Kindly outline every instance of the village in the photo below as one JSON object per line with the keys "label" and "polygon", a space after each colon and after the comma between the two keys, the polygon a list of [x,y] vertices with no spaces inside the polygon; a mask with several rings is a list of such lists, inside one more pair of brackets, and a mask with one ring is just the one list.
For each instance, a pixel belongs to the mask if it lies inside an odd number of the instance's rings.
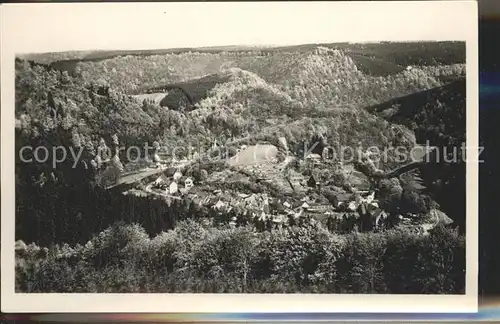
{"label": "village", "polygon": [[[157,155],[155,155],[156,168],[163,170],[157,178],[143,186],[141,190],[133,189],[134,193],[153,194],[168,199],[188,199],[200,206],[210,208],[221,214],[242,213],[251,219],[272,224],[277,227],[306,222],[322,222],[334,231],[347,224],[351,224],[344,231],[355,230],[372,231],[383,227],[388,217],[387,213],[380,208],[375,197],[375,191],[371,190],[367,178],[354,170],[354,185],[349,192],[342,190],[331,199],[325,198],[321,188],[328,184],[312,173],[307,177],[288,166],[296,158],[289,157],[280,162],[273,154],[260,161],[253,150],[261,148],[276,149],[267,144],[253,146],[241,145],[238,149],[238,155],[228,161],[229,169],[209,174],[202,180],[183,174],[182,170],[188,162],[174,169]],[[279,194],[273,195],[273,190],[261,190],[257,192],[239,189],[244,182],[257,182],[265,187],[266,183],[276,186],[281,183],[278,189]],[[313,169],[321,164],[321,156],[317,154],[310,154],[298,163],[305,163],[307,168]],[[252,155],[255,163],[245,163],[243,156]],[[233,216],[228,222],[230,226],[237,226],[237,217]]]}
{"label": "village", "polygon": [[[265,142],[252,145],[241,143],[232,156],[226,158],[220,169],[207,171],[202,167],[200,155],[195,153],[181,159],[162,156],[157,143],[152,158],[145,162],[147,166],[138,171],[126,172],[118,157],[117,138],[113,138],[114,155],[105,160],[98,160],[96,164],[105,170],[101,174],[108,176],[108,188],[119,187],[127,188],[123,193],[143,196],[154,195],[167,200],[188,200],[202,207],[211,209],[219,215],[232,215],[227,223],[233,227],[238,225],[238,215],[244,215],[247,219],[267,224],[277,228],[288,225],[320,222],[332,231],[349,232],[354,230],[361,231],[375,231],[392,226],[396,223],[411,225],[417,217],[413,214],[396,214],[387,212],[379,205],[377,189],[370,178],[350,164],[343,165],[340,161],[326,161],[318,153],[310,153],[302,157],[290,153],[286,139],[281,136],[275,145]],[[443,220],[448,223],[450,219],[433,209],[431,217],[436,219],[435,223]],[[421,159],[427,154],[424,150],[420,150],[417,157]],[[212,149],[220,148],[215,140]],[[407,172],[408,165],[398,169]]]}

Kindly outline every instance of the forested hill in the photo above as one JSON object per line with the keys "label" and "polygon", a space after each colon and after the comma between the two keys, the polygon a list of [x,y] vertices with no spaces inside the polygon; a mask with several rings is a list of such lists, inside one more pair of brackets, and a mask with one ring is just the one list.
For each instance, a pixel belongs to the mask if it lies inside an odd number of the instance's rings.
{"label": "forested hill", "polygon": [[[417,44],[385,44],[388,48],[366,44],[344,44],[342,50],[325,47],[270,52],[266,54],[238,53],[190,53],[147,56],[124,56],[93,62],[79,62],[75,75],[43,65],[16,59],[16,115],[18,127],[26,137],[39,137],[61,126],[91,152],[101,139],[116,133],[124,145],[142,145],[146,142],[158,141],[162,146],[195,145],[199,147],[210,146],[214,140],[223,141],[233,138],[275,137],[279,135],[286,137],[291,147],[300,146],[302,142],[320,136],[333,145],[357,145],[382,147],[402,143],[411,145],[412,137],[404,125],[398,133],[381,117],[368,113],[362,108],[379,104],[384,101],[432,89],[446,84],[445,80],[461,78],[465,73],[464,64],[456,64],[460,55],[450,55],[462,45],[453,43],[443,44],[438,43],[430,47]],[[387,64],[400,66],[410,62],[418,63],[417,52],[429,58],[435,53],[436,60],[421,63],[429,64],[444,61],[452,65],[418,66],[386,76],[376,76],[362,71],[358,62],[349,55],[354,53]],[[140,100],[140,91],[165,85],[181,85],[195,104],[187,109],[180,108],[177,95],[166,97],[162,104]],[[364,66],[377,71],[380,65]],[[409,52],[405,62],[403,51]],[[408,134],[403,139],[399,134]]]}
{"label": "forested hill", "polygon": [[460,146],[465,139],[466,107],[466,83],[465,78],[459,80],[443,86],[397,98],[388,101],[368,108],[368,111],[375,113],[385,118],[390,122],[404,124],[415,132],[417,140],[423,142],[428,140],[434,145],[443,145],[447,146],[456,145]]}
{"label": "forested hill", "polygon": [[22,58],[48,64],[57,62],[62,63],[75,64],[82,61],[97,62],[101,60],[111,59],[122,56],[140,56],[144,57],[157,55],[178,54],[189,52],[194,52],[210,54],[229,53],[240,53],[245,52],[255,54],[272,54],[278,52],[290,52],[294,53],[309,52],[320,46],[348,51],[354,55],[360,55],[402,66],[413,65],[436,65],[460,63],[465,61],[464,43],[460,42],[412,42],[403,44],[399,43],[385,42],[356,44],[344,42],[340,43],[309,44],[285,46],[226,46],[191,48],[180,48],[145,50],[122,50],[100,51],[77,51],[22,55]]}
{"label": "forested hill", "polygon": [[142,104],[130,96],[115,91],[105,84],[97,82],[85,82],[66,73],[51,69],[46,66],[35,64],[30,64],[26,61],[16,60],[16,106],[15,113],[17,127],[22,130],[24,135],[31,137],[43,137],[45,133],[52,131],[60,127],[73,133],[80,143],[90,149],[98,142],[100,137],[108,137],[115,133],[125,140],[134,143],[138,143],[153,139],[155,134],[154,130],[160,121],[153,119],[154,114],[145,112],[142,108]]}
{"label": "forested hill", "polygon": [[[405,178],[374,180],[407,162],[398,161],[394,147],[414,148],[417,141],[430,139],[432,145],[453,145],[465,139],[465,83],[459,80],[465,76],[465,43],[438,43],[305,45],[270,49],[208,49],[197,52],[95,53],[48,54],[34,62],[16,59],[15,107],[17,152],[24,145],[36,146],[77,148],[82,154],[75,165],[71,151],[55,168],[50,158],[41,163],[25,163],[16,153],[16,239],[32,244],[16,243],[16,289],[20,292],[231,292],[426,293],[464,292],[464,238],[445,228],[431,229],[437,223],[465,224],[465,163],[446,163],[405,174]],[[122,157],[120,148],[141,147],[145,144],[161,149],[155,161]],[[169,179],[177,167],[169,157],[175,147],[175,157],[186,157],[181,179]],[[125,177],[137,181],[131,191],[108,187]],[[324,153],[323,148],[342,149],[334,160],[306,153]],[[375,147],[387,154],[375,164],[369,153]],[[192,148],[202,157],[222,152],[208,162],[188,155]],[[159,170],[166,174],[143,181],[142,174]],[[260,153],[248,158],[251,152],[264,152],[267,161],[254,163]],[[170,180],[179,181],[179,193],[172,193]],[[260,146],[273,148],[271,160]],[[226,161],[235,155],[242,162],[235,165]],[[357,229],[366,232],[382,230],[378,233],[349,234]],[[234,209],[213,209],[219,202]],[[363,190],[373,191],[364,198],[360,195]],[[195,180],[193,186],[188,188],[187,178]],[[260,217],[265,209],[266,222]]]}
{"label": "forested hill", "polygon": [[394,99],[379,105],[368,108],[368,110],[394,123],[399,123],[406,126],[415,133],[417,142],[424,143],[429,140],[430,145],[437,146],[439,150],[439,161],[435,161],[423,170],[424,180],[436,199],[447,214],[452,215],[456,224],[460,226],[461,230],[465,230],[465,210],[459,201],[465,201],[466,195],[465,163],[462,153],[462,146],[466,139],[466,87],[465,78],[452,83],[425,91]]}

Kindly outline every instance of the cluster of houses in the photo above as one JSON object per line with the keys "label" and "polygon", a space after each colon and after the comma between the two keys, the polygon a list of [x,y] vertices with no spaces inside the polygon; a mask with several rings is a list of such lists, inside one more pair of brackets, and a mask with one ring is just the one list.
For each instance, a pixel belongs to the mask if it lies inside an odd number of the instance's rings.
{"label": "cluster of houses", "polygon": [[[388,218],[388,214],[380,208],[375,198],[375,193],[371,192],[366,195],[356,194],[347,194],[343,197],[340,197],[339,202],[335,205],[316,202],[312,200],[307,196],[300,200],[292,201],[284,199],[273,200],[272,208],[270,208],[270,199],[266,195],[260,199],[254,195],[240,195],[245,202],[250,202],[244,206],[252,206],[252,202],[260,202],[260,208],[252,209],[252,216],[264,221],[270,220],[277,225],[283,225],[291,219],[298,220],[308,215],[317,215],[323,218],[328,217],[332,217],[336,218],[340,221],[346,217],[341,218],[342,215],[353,218],[362,230],[371,230],[382,227]],[[214,206],[217,208],[223,208],[226,204],[219,200]]]}
{"label": "cluster of houses", "polygon": [[[215,196],[208,196],[200,202],[201,204],[210,206],[214,209],[220,212],[228,213],[235,208],[246,211],[251,218],[266,222],[270,221],[277,226],[284,224],[291,216],[297,220],[310,206],[304,201],[298,202],[293,204],[287,201],[276,200],[265,193],[253,194],[247,194],[241,193],[234,197],[229,198],[226,191],[225,199]],[[234,226],[236,223],[236,219],[234,216],[229,223]],[[223,195],[225,193],[217,189],[214,193]]]}
{"label": "cluster of houses", "polygon": [[[284,225],[292,219],[298,221],[306,218],[305,216],[313,214],[324,214],[329,215],[334,208],[328,204],[323,204],[312,201],[307,196],[302,199],[294,201],[286,199],[277,199],[269,196],[265,193],[253,194],[245,194],[241,193],[234,197],[229,197],[229,192],[224,192],[217,190],[213,193],[224,195],[224,199],[219,196],[208,196],[200,203],[220,212],[228,213],[235,208],[246,211],[251,218],[266,222],[271,221],[277,227]],[[230,223],[231,226],[236,224],[236,219],[234,216]],[[314,219],[308,218],[309,220],[314,222]]]}
{"label": "cluster of houses", "polygon": [[[324,219],[332,219],[338,224],[342,223],[351,224],[353,228],[357,228],[362,231],[369,231],[381,228],[386,224],[389,216],[384,210],[380,208],[375,197],[375,192],[364,192],[339,194],[337,203],[326,203],[317,202],[307,196],[299,200],[273,198],[266,193],[239,193],[229,190],[217,189],[207,195],[199,198],[199,204],[213,209],[221,213],[229,213],[234,209],[246,212],[251,219],[273,224],[274,227],[287,226],[293,219],[299,223],[304,220],[316,222],[315,217],[309,217],[314,214]],[[183,176],[180,170],[176,170],[170,178],[164,173],[154,182],[153,187],[164,190],[166,195],[174,196],[179,195],[186,195],[194,185],[193,179]],[[233,217],[228,223],[232,226],[236,226],[237,218]],[[400,221],[405,219],[400,216]]]}
{"label": "cluster of houses", "polygon": [[194,182],[192,178],[183,176],[180,170],[176,170],[172,177],[168,177],[166,174],[162,174],[161,176],[157,178],[153,184],[153,187],[157,189],[165,190],[165,193],[169,195],[175,195],[184,194],[188,193],[190,189],[194,186]]}
{"label": "cluster of houses", "polygon": [[376,199],[375,198],[375,193],[372,192],[365,196],[358,194],[352,195],[349,200],[337,203],[337,211],[346,213],[343,215],[351,215],[357,222],[358,227],[362,230],[374,230],[383,227],[387,220],[389,215],[384,210],[380,208]]}
{"label": "cluster of houses", "polygon": [[[297,220],[313,214],[336,217],[341,221],[340,215],[351,215],[364,230],[372,230],[382,226],[388,216],[378,205],[373,192],[364,197],[360,195],[352,195],[351,199],[339,202],[337,206],[326,204],[311,202],[307,196],[300,200],[291,202],[285,199],[276,199],[268,197],[267,194],[239,194],[237,198],[223,200],[222,198],[207,197],[201,204],[209,205],[216,210],[227,213],[238,205],[248,212],[252,219],[257,219],[261,221],[270,221],[277,227],[287,224],[292,219]],[[236,226],[236,217],[230,220],[230,225]],[[307,218],[313,222],[315,218]]]}
{"label": "cluster of houses", "polygon": [[[278,227],[294,220],[311,219],[311,214],[322,215],[318,218],[324,218],[334,219],[339,222],[348,219],[363,230],[373,230],[384,226],[387,222],[389,215],[379,206],[367,177],[360,172],[353,170],[347,173],[349,184],[354,188],[354,193],[338,193],[334,202],[325,203],[320,200],[314,200],[314,195],[309,195],[300,200],[283,198],[279,199],[271,197],[264,193],[247,194],[243,193],[236,193],[232,190],[223,191],[218,189],[206,195],[200,192],[188,194],[197,199],[200,205],[209,207],[221,213],[229,213],[235,208],[246,213],[253,219],[273,223]],[[183,176],[179,168],[170,176],[164,173],[153,184],[154,188],[164,190],[165,194],[170,196],[185,195],[193,188],[194,182],[192,178]],[[308,180],[303,179],[299,182],[303,187],[307,187],[320,194],[323,181],[328,185],[318,174],[311,174]],[[268,179],[270,170],[262,170],[263,165],[255,166],[247,166],[246,170],[259,179]],[[321,164],[322,155],[311,153],[304,158],[311,164]],[[286,148],[286,141],[280,138],[280,145]],[[229,224],[236,225],[236,220],[234,216]],[[162,162],[159,157],[155,155],[155,162]],[[246,146],[242,145],[238,151],[244,150]],[[217,141],[213,145],[217,147]]]}

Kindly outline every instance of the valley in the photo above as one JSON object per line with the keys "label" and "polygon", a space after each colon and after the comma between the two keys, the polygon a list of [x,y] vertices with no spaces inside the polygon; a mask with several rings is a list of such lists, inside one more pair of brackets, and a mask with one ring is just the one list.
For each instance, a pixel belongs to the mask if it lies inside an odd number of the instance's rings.
{"label": "valley", "polygon": [[[39,145],[82,148],[79,161],[65,161],[55,169],[48,163],[16,163],[16,240],[22,243],[16,257],[28,260],[27,266],[16,270],[20,291],[71,291],[224,292],[330,292],[345,293],[391,292],[460,293],[464,291],[465,245],[465,164],[459,155],[455,163],[444,158],[465,141],[465,45],[461,43],[435,43],[319,44],[288,47],[190,49],[125,52],[46,54],[16,58],[16,148]],[[441,270],[449,280],[434,288],[420,280],[413,286],[401,281],[405,270],[416,278],[431,278]],[[458,255],[451,263],[434,265],[439,256],[428,256],[430,248]],[[355,285],[349,281],[366,275],[377,264],[377,284]],[[74,281],[85,272],[92,273],[81,286]],[[52,277],[62,276],[67,288],[53,282]],[[43,285],[30,285],[48,273]],[[50,247],[48,254],[40,257],[40,247]],[[419,256],[411,260],[410,247]],[[381,256],[374,260],[368,251]]]}

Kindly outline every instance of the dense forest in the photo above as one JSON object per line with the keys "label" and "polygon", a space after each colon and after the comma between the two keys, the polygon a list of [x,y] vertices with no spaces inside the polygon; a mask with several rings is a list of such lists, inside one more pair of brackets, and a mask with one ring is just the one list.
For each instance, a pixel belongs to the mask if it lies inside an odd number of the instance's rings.
{"label": "dense forest", "polygon": [[414,293],[459,293],[465,290],[464,262],[464,240],[451,230],[440,230],[426,237],[418,238],[404,232],[395,232],[364,234],[352,234],[340,237],[321,228],[309,227],[296,227],[286,230],[257,233],[247,226],[234,229],[203,228],[198,222],[188,221],[179,223],[175,229],[150,238],[142,227],[134,224],[113,226],[101,232],[83,245],[71,246],[67,244],[55,246],[47,250],[34,246],[28,246],[22,255],[24,263],[16,273],[17,291],[46,292],[168,292],[252,293]]}
{"label": "dense forest", "polygon": [[[465,210],[465,184],[464,164],[434,163],[421,169],[427,192],[403,194],[387,203],[404,207],[429,199],[447,213],[459,229],[437,228],[425,237],[401,228],[375,233],[342,233],[319,224],[298,223],[283,229],[248,220],[244,213],[221,214],[194,204],[188,199],[170,202],[158,198],[123,195],[118,191],[102,189],[96,182],[96,172],[92,166],[101,148],[119,138],[120,144],[127,146],[156,143],[166,149],[178,146],[210,147],[214,143],[246,138],[248,144],[285,137],[291,152],[299,152],[305,143],[320,140],[322,147],[358,146],[362,149],[375,146],[381,149],[402,146],[408,148],[428,140],[434,146],[459,147],[465,139],[465,67],[460,44],[451,43],[431,46],[382,44],[378,48],[367,45],[343,45],[273,50],[160,53],[125,55],[114,53],[94,57],[71,52],[69,57],[49,55],[41,59],[16,59],[16,147],[18,151],[24,146],[73,147],[82,151],[79,161],[68,159],[55,167],[50,163],[25,163],[16,154],[16,239],[31,243],[19,251],[15,285],[20,292],[317,292],[362,293],[463,293],[465,261]],[[155,88],[183,89],[160,102],[141,99],[146,90]],[[378,168],[388,172],[401,165],[391,154]],[[227,227],[227,219],[237,218],[237,228]],[[188,103],[179,104],[179,98],[187,94]],[[209,227],[203,221],[207,219],[215,219]]]}
{"label": "dense forest", "polygon": [[395,99],[385,103],[369,108],[370,111],[378,113],[389,121],[405,125],[415,133],[416,140],[421,143],[428,141],[432,145],[441,148],[439,156],[422,170],[427,185],[446,212],[454,217],[455,222],[460,226],[462,232],[465,233],[465,209],[455,202],[458,196],[465,200],[466,185],[465,172],[465,157],[461,147],[465,145],[466,103],[465,93],[466,91],[465,78],[441,87]]}

